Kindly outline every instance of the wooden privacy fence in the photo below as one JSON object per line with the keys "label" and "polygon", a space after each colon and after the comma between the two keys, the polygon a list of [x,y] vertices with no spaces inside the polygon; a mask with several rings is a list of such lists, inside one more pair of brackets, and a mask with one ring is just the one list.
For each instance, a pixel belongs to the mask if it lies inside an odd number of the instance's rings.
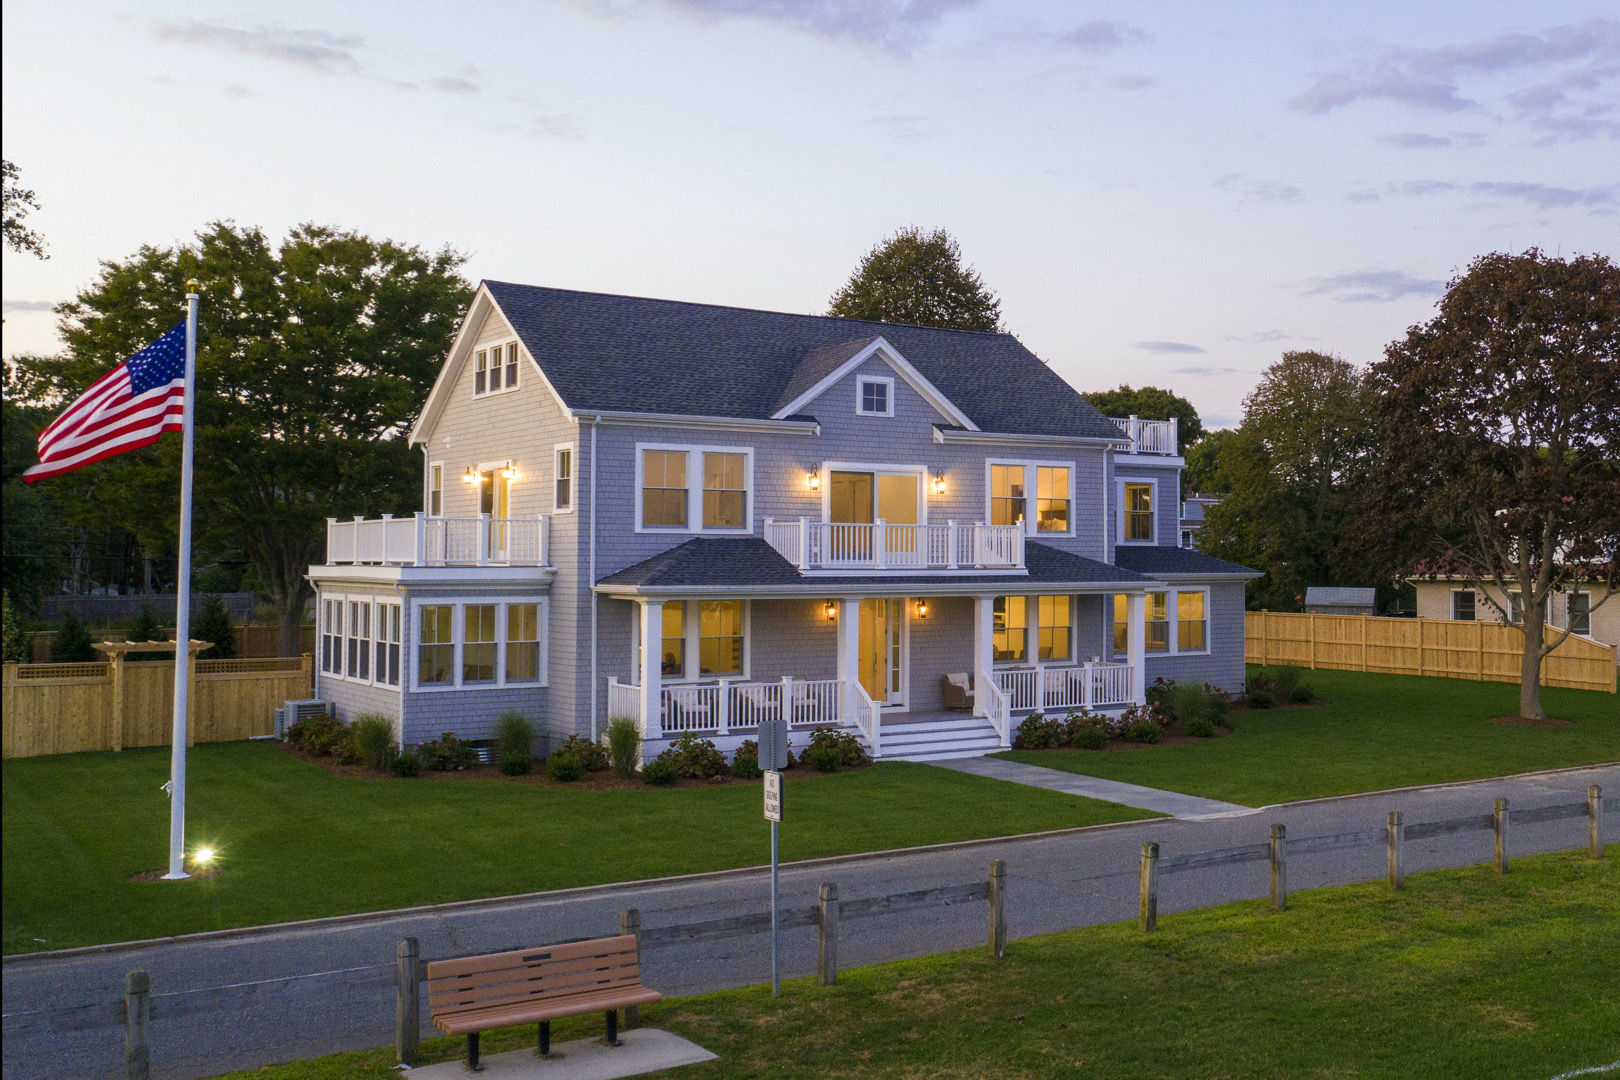
{"label": "wooden privacy fence", "polygon": [[[5,664],[3,692],[3,757],[8,758],[170,744],[175,670],[173,659],[131,663],[115,652],[108,661],[82,664]],[[273,734],[274,711],[288,700],[307,699],[312,695],[312,657],[195,661],[189,699],[188,743],[237,740]]]}
{"label": "wooden privacy fence", "polygon": [[[1430,676],[1513,683],[1519,682],[1524,633],[1520,628],[1497,622],[1262,612],[1245,612],[1245,658],[1248,663]],[[1541,682],[1548,686],[1616,692],[1616,648],[1572,634],[1542,661]],[[1562,634],[1561,630],[1547,626],[1547,634]]]}
{"label": "wooden privacy fence", "polygon": [[[241,624],[234,627],[237,658],[274,658],[280,656],[279,627],[262,625]],[[58,631],[36,631],[31,633],[31,656],[34,663],[46,663],[50,661],[50,651]],[[112,643],[127,641],[128,630],[100,630],[90,629],[92,640]],[[311,624],[301,627],[299,653],[315,653],[315,626]],[[172,627],[162,632],[171,639],[175,631]]]}

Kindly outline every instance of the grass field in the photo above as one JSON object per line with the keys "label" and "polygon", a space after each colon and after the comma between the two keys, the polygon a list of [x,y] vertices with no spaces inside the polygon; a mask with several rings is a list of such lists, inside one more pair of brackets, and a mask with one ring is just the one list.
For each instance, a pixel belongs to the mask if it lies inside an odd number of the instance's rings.
{"label": "grass field", "polygon": [[1573,722],[1568,728],[1497,725],[1491,719],[1517,712],[1517,686],[1450,679],[1319,670],[1305,674],[1327,704],[1309,708],[1245,711],[1230,717],[1235,731],[1228,737],[1188,744],[1121,751],[1010,751],[999,755],[1012,760],[1252,806],[1413,785],[1482,778],[1519,772],[1620,760],[1620,695],[1552,688],[1542,691],[1549,715]]}
{"label": "grass field", "polygon": [[[654,1075],[691,1080],[724,1077],[992,1078],[1107,1077],[1113,1080],[1458,1080],[1539,1080],[1620,1060],[1620,985],[1612,961],[1620,952],[1620,847],[1611,844],[1606,861],[1565,854],[1518,859],[1505,877],[1483,867],[1410,875],[1403,893],[1376,883],[1292,894],[1285,914],[1252,902],[1164,917],[1151,937],[1138,934],[1132,922],[1012,941],[1005,961],[992,961],[979,949],[848,971],[832,989],[801,979],[786,983],[779,1003],[762,987],[673,1000],[643,1009],[646,1024],[678,1032],[721,1055],[719,1061]],[[329,1080],[396,1075],[391,1047],[233,1074],[234,1080]],[[485,1053],[532,1045],[532,1026],[485,1036]],[[600,1016],[553,1025],[558,1040],[600,1034]],[[464,1040],[438,1039],[424,1044],[424,1061],[449,1060],[463,1054]]]}
{"label": "grass field", "polygon": [[[218,847],[225,872],[214,878],[179,882],[130,882],[127,875],[166,866],[168,802],[158,789],[168,776],[169,752],[163,748],[8,760],[2,776],[4,952],[12,953],[760,864],[770,859],[760,785],[592,791],[491,781],[361,780],[341,778],[266,743],[229,743],[194,747],[189,756],[188,841]],[[827,776],[794,770],[785,791],[788,819],[781,831],[782,858],[788,860],[1153,817],[1149,812],[919,765],[888,763]]]}

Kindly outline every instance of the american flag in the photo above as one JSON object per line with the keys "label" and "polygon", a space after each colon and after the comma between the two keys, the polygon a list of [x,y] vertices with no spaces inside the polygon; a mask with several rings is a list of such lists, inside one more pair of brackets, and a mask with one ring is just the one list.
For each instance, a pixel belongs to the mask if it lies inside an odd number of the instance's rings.
{"label": "american flag", "polygon": [[39,464],[26,470],[23,478],[29,483],[67,472],[109,457],[155,443],[164,431],[181,431],[183,426],[186,325],[184,321],[97,380],[66,411],[41,432],[38,441]]}

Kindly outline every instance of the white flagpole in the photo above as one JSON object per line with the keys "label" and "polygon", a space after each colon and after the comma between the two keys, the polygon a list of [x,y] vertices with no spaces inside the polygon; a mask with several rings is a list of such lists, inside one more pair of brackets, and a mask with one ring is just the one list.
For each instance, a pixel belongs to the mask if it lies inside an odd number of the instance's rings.
{"label": "white flagpole", "polygon": [[171,803],[169,867],[165,880],[187,879],[184,865],[185,845],[186,752],[190,677],[192,662],[190,624],[190,590],[192,538],[192,498],[194,455],[194,414],[197,322],[199,299],[196,279],[188,282],[182,441],[182,459],[177,590],[175,674],[171,764],[171,777],[168,787]]}

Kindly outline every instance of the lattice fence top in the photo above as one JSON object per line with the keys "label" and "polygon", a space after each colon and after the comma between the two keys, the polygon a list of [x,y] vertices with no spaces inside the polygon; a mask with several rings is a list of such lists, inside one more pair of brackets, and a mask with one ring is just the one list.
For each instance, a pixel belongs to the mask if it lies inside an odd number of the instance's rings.
{"label": "lattice fence top", "polygon": [[86,663],[28,664],[14,665],[15,677],[19,680],[31,680],[61,678],[95,678],[107,676],[110,665],[105,662]]}
{"label": "lattice fence top", "polygon": [[302,669],[303,661],[302,657],[286,657],[282,658],[255,658],[196,661],[195,671],[199,674],[284,672],[299,673]]}

